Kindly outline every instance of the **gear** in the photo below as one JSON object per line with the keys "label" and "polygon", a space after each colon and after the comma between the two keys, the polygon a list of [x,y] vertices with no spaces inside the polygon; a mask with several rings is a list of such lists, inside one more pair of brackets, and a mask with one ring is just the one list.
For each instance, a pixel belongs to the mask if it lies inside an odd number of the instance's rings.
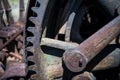
{"label": "gear", "polygon": [[44,66],[40,65],[43,63],[41,63],[42,57],[42,53],[41,55],[42,51],[40,49],[40,44],[39,46],[41,36],[42,28],[42,22],[44,18],[44,14],[46,10],[47,5],[49,1],[50,0],[39,0],[33,1],[35,0],[30,0],[29,4],[30,3],[28,10],[28,12],[31,14],[27,16],[27,20],[28,22],[26,23],[25,34],[25,52],[27,55],[26,54],[27,60],[27,65],[28,65],[26,69],[27,69],[27,77],[25,78],[32,80],[45,80],[45,76],[44,78],[45,75],[42,74],[42,68],[40,68]]}

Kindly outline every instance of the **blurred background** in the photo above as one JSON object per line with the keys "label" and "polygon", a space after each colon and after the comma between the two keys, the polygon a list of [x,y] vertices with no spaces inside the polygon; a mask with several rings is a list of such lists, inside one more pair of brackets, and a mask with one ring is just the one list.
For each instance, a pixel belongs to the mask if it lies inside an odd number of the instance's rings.
{"label": "blurred background", "polygon": [[[12,9],[12,13],[15,20],[16,22],[18,20],[19,12],[19,0],[8,0],[10,3]],[[27,5],[28,0],[24,0],[25,10]],[[4,19],[6,19],[5,13],[4,15]]]}

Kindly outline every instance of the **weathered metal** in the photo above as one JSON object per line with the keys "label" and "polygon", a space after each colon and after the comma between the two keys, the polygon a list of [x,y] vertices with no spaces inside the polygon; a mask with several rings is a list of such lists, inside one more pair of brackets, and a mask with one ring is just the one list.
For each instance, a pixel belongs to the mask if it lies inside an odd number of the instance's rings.
{"label": "weathered metal", "polygon": [[4,61],[8,54],[5,52],[4,51],[0,51],[0,60],[1,62]]}
{"label": "weathered metal", "polygon": [[0,28],[4,26],[3,15],[4,11],[2,5],[2,1],[0,1],[0,26],[1,24]]}
{"label": "weathered metal", "polygon": [[66,24],[65,35],[65,41],[70,41],[70,36],[71,38],[70,34],[71,34],[72,25],[75,15],[74,11],[73,13],[71,13],[68,20],[65,24]]}
{"label": "weathered metal", "polygon": [[12,36],[13,35],[18,32],[19,28],[13,27],[2,27],[0,30],[0,37],[4,38],[8,38]]}
{"label": "weathered metal", "polygon": [[2,66],[4,65],[0,62],[0,77],[3,76],[4,72],[4,70]]}
{"label": "weathered metal", "polygon": [[[4,27],[4,23],[3,16],[4,11],[2,6],[2,2],[0,0],[0,28]],[[0,39],[0,45],[3,45],[3,41],[4,40]]]}
{"label": "weathered metal", "polygon": [[65,50],[79,46],[80,45],[76,43],[66,42],[57,40],[48,38],[42,38],[41,41],[41,45],[40,43],[41,47],[43,45],[56,48],[60,49]]}
{"label": "weathered metal", "polygon": [[[80,7],[75,15],[74,20],[71,24],[72,24],[72,26],[70,36],[70,40],[74,42],[81,43],[84,39],[81,33],[81,29],[83,25],[82,26],[83,22],[83,19],[85,19],[85,15],[88,14],[89,8],[89,6],[84,6],[86,5]],[[90,17],[89,18],[90,20]],[[85,26],[84,25],[84,27],[85,27]]]}
{"label": "weathered metal", "polygon": [[[120,30],[118,25],[120,25],[119,17],[114,21],[107,25],[107,26],[111,25],[111,27],[106,28],[106,29],[102,31],[106,33],[98,32],[90,38],[84,42],[79,45],[75,43],[71,43],[46,38],[42,38],[42,40],[40,40],[41,37],[44,19],[44,15],[46,12],[47,7],[50,0],[30,0],[30,5],[28,10],[26,26],[24,35],[25,37],[25,42],[24,44],[25,52],[23,52],[23,35],[20,34],[23,32],[24,22],[24,2],[23,0],[19,0],[20,12],[19,17],[19,21],[15,23],[11,12],[11,7],[8,0],[1,0],[5,9],[9,26],[5,26],[5,24],[3,18],[3,11],[1,3],[0,4],[0,26],[1,24],[0,31],[0,35],[1,39],[5,38],[5,42],[0,48],[0,61],[3,61],[7,55],[7,57],[10,56],[17,60],[13,61],[9,61],[5,64],[6,68],[5,67],[4,71],[2,67],[0,67],[0,79],[6,79],[10,77],[15,77],[13,76],[21,77],[26,76],[26,78],[27,79],[21,78],[18,80],[44,80],[53,79],[53,77],[61,77],[63,73],[61,58],[60,59],[56,58],[58,60],[57,64],[54,64],[54,60],[50,65],[49,61],[51,60],[46,60],[48,55],[43,54],[42,50],[40,48],[39,42],[42,41],[41,45],[45,45],[65,50],[70,49],[70,53],[74,53],[74,49],[73,51],[72,48],[76,48],[77,56],[76,54],[68,55],[66,56],[72,57],[68,59],[68,63],[70,61],[73,63],[69,66],[76,67],[84,67],[79,69],[82,70],[91,59],[97,55],[103,48],[104,45],[104,47],[113,39],[113,35],[115,38],[116,36]],[[71,36],[70,31],[75,14],[72,14],[72,19],[70,13],[73,12],[77,12],[80,5],[81,5],[82,1],[82,0],[77,1],[73,0],[68,0],[69,3],[67,3],[65,9],[66,11],[63,12],[63,15],[60,23],[63,23],[60,25],[64,25],[62,24],[67,21],[69,23],[67,28],[66,35],[66,41],[69,41]],[[98,64],[93,70],[93,71],[107,69],[118,66],[120,62],[120,54],[118,49],[118,52],[114,52],[109,55]],[[17,48],[20,55],[13,52],[5,51],[9,53],[6,53],[2,52],[3,48],[6,48],[12,41],[16,41],[18,43]],[[91,80],[96,80],[91,78],[91,74],[89,72],[88,75],[85,71],[85,73],[78,75],[73,78],[73,80],[78,80],[82,79],[82,80],[86,79]],[[76,30],[74,28],[73,32],[77,30],[78,35],[79,33],[79,25]],[[28,62],[27,67],[25,65],[26,64],[21,62],[26,61]],[[117,28],[112,29],[111,30],[113,24]],[[84,63],[79,63],[80,59],[81,57],[81,61],[86,62]],[[25,67],[27,68],[26,72],[25,71]],[[74,33],[72,36],[75,37]],[[119,9],[117,7],[118,11],[119,13]],[[0,42],[2,43],[2,39]],[[53,56],[51,59],[53,60]],[[108,35],[106,34],[111,33]],[[87,10],[83,11],[84,12]],[[73,19],[72,21],[70,20]],[[119,22],[116,21],[118,20]],[[17,44],[12,44],[15,45]],[[81,55],[82,57],[79,56]],[[27,73],[27,77],[26,74]]]}
{"label": "weathered metal", "polygon": [[19,0],[19,9],[20,7],[19,12],[20,12],[19,17],[19,21],[24,22],[24,18],[25,20],[24,16],[25,12],[24,14],[25,11],[24,0]]}
{"label": "weathered metal", "polygon": [[84,73],[78,75],[72,78],[72,80],[96,80],[96,78],[92,73],[88,72],[84,72]]}
{"label": "weathered metal", "polygon": [[11,10],[12,10],[8,0],[2,0],[5,10],[6,13],[7,21],[9,25],[14,24],[15,21],[14,20]]}
{"label": "weathered metal", "polygon": [[63,75],[63,71],[62,64],[60,62],[59,64],[51,65],[46,68],[45,73],[47,77],[47,79],[53,79],[58,77],[62,77]]}
{"label": "weathered metal", "polygon": [[23,29],[20,29],[20,27],[18,32],[15,33],[17,34],[15,34],[6,42],[1,46],[0,45],[0,50],[2,50],[4,48],[13,40],[20,34],[23,32]]}
{"label": "weathered metal", "polygon": [[[20,0],[20,17],[19,21],[15,22],[13,17],[12,12],[11,6],[9,2],[9,0],[0,0],[0,46],[1,44],[0,49],[0,80],[5,80],[10,77],[15,77],[15,76],[19,77],[22,76],[22,77],[26,75],[25,70],[25,63],[21,63],[23,62],[23,53],[21,49],[23,45],[19,43],[19,42],[23,43],[23,36],[20,34],[23,32],[24,22],[24,0]],[[16,60],[12,61],[8,60],[8,57],[11,57],[15,59]],[[18,47],[16,46],[17,44],[16,42],[18,42]],[[5,11],[5,15],[3,16],[4,11]],[[6,16],[7,20],[3,17]],[[6,22],[4,21],[5,19],[6,21]],[[19,53],[20,50],[20,55]]]}
{"label": "weathered metal", "polygon": [[2,76],[3,77],[0,77],[1,80],[4,80],[8,78],[17,76],[20,77],[21,75],[21,77],[26,75],[25,70],[25,64],[23,63],[18,62],[14,61],[8,61],[7,63],[6,70]]}
{"label": "weathered metal", "polygon": [[120,16],[117,17],[113,20],[98,31],[86,40],[83,42],[76,48],[68,50],[64,53],[63,58],[65,64],[70,71],[77,72],[82,71],[86,66],[89,61],[91,61],[91,59],[93,59],[98,53],[99,55],[99,52],[107,46],[120,32]]}
{"label": "weathered metal", "polygon": [[[107,56],[96,65],[91,71],[98,71],[108,69],[114,68],[119,66],[120,64],[120,49],[116,48],[118,49],[116,49]],[[63,76],[63,71],[64,73],[62,66],[62,62],[60,60],[62,59],[58,58],[54,57],[56,56],[49,55],[44,56],[48,59],[46,64],[48,64],[48,65],[45,69],[44,67],[45,71],[46,74],[49,80],[49,78],[54,78],[58,77]],[[79,74],[78,77],[77,75],[75,79],[78,78]]]}
{"label": "weathered metal", "polygon": [[117,67],[120,65],[120,49],[118,48],[116,48],[116,49],[103,59],[94,67],[92,71],[103,70]]}
{"label": "weathered metal", "polygon": [[[27,22],[26,23],[25,38],[25,44],[24,49],[25,47],[25,53],[27,56],[27,62],[28,62],[27,66],[28,64],[27,69],[26,67],[28,73],[31,72],[33,73],[28,74],[28,75],[27,79],[38,80],[46,80],[46,76],[41,72],[44,72],[44,67],[45,67],[44,63],[43,59],[44,61],[44,57],[42,52],[40,48],[40,45],[38,44],[40,41],[42,30],[42,22],[44,18],[45,10],[46,12],[47,5],[49,1],[50,0],[30,0],[29,4],[30,3],[31,4],[32,2],[32,5],[29,6],[29,11],[28,13],[32,12],[30,13],[33,15],[28,15],[27,18],[27,20],[31,20]],[[32,33],[33,35],[28,34],[28,33]],[[33,45],[29,45],[30,42]],[[29,25],[31,24],[36,24],[34,25]],[[36,13],[37,15],[37,16],[35,15]],[[32,11],[31,9],[32,7]]]}

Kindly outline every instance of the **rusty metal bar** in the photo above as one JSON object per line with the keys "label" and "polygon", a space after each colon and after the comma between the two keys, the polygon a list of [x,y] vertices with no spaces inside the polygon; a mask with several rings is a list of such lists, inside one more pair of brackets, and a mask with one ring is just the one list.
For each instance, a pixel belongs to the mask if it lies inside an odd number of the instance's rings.
{"label": "rusty metal bar", "polygon": [[0,22],[1,26],[0,27],[3,27],[3,15],[4,11],[2,5],[1,0],[0,1]]}
{"label": "rusty metal bar", "polygon": [[19,35],[23,32],[23,29],[20,29],[16,34],[11,37],[8,41],[3,44],[5,45],[0,46],[0,50],[2,50],[4,48],[13,40]]}
{"label": "rusty metal bar", "polygon": [[66,51],[63,56],[63,60],[67,68],[71,71],[75,72],[79,72],[83,70],[86,66],[89,61],[91,61],[91,59],[93,59],[98,53],[99,55],[99,52],[107,46],[119,33],[120,35],[120,16],[117,17],[113,20],[98,31],[86,40],[80,44],[77,48],[71,49]]}
{"label": "rusty metal bar", "polygon": [[11,7],[8,0],[2,0],[6,13],[7,19],[9,25],[12,24],[14,24],[14,19],[11,11]]}
{"label": "rusty metal bar", "polygon": [[47,46],[52,47],[60,49],[65,50],[72,48],[74,48],[80,45],[76,43],[74,43],[66,42],[53,39],[47,38],[42,38],[41,40],[41,44],[39,45],[44,46],[44,45]]}
{"label": "rusty metal bar", "polygon": [[[92,71],[96,71],[108,69],[118,67],[120,63],[120,49],[116,48],[118,49],[116,49],[102,60],[103,61],[99,61],[101,62],[97,64],[92,70]],[[45,71],[46,75],[47,75],[52,78],[59,77],[63,75],[63,71],[62,64],[60,61],[60,57],[59,59],[58,57],[54,63],[55,63],[57,64],[53,64],[53,63],[51,65],[49,61],[49,66],[45,69],[46,73]],[[55,56],[50,57],[49,55],[49,58],[55,59]],[[55,62],[60,62],[58,63],[60,64],[57,63]]]}
{"label": "rusty metal bar", "polygon": [[24,22],[24,13],[25,9],[24,4],[24,0],[19,0],[19,4],[20,2],[19,6],[20,10],[18,11],[20,12],[19,17],[19,21]]}
{"label": "rusty metal bar", "polygon": [[0,80],[6,80],[8,78],[16,76],[20,76],[21,77],[26,75],[25,70],[25,63],[22,63],[14,61],[10,60],[12,61],[9,61],[6,63],[7,67],[6,65],[6,70],[2,76],[1,78],[0,76]]}
{"label": "rusty metal bar", "polygon": [[[0,28],[4,27],[4,25],[3,22],[4,24],[3,19],[3,15],[4,11],[2,5],[1,0],[0,1]],[[4,40],[0,39],[0,45],[3,45],[3,41]]]}

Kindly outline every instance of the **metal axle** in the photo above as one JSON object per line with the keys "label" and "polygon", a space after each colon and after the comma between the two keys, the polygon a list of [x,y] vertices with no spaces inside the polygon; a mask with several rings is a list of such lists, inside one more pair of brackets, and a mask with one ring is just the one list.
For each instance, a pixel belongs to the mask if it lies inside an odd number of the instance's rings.
{"label": "metal axle", "polygon": [[88,62],[92,60],[95,56],[99,54],[101,50],[105,48],[115,37],[117,37],[118,34],[120,34],[120,16],[117,17],[112,21],[106,25],[90,37],[79,45],[79,46],[73,49],[70,49],[65,52],[63,56],[63,60],[66,66],[70,71],[75,72],[79,72],[83,70],[86,66]]}

